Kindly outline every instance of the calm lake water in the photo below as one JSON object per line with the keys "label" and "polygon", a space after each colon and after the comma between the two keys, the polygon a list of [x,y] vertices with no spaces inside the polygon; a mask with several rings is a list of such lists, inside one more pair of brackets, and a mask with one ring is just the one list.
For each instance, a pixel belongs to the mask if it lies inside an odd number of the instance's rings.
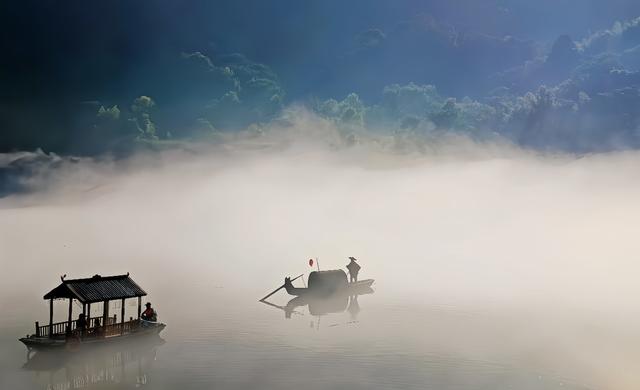
{"label": "calm lake water", "polygon": [[[383,278],[372,294],[359,296],[355,302],[346,298],[333,305],[334,314],[314,315],[325,308],[302,306],[287,314],[283,309],[256,302],[262,291],[237,291],[227,286],[175,286],[175,295],[170,291],[153,295],[161,320],[169,324],[161,336],[109,347],[62,353],[37,353],[28,359],[26,350],[16,339],[30,330],[34,315],[27,310],[3,310],[0,361],[0,387],[4,389],[144,388],[157,389],[296,389],[300,388],[333,389],[578,389],[615,388],[600,382],[609,365],[606,347],[615,347],[615,329],[602,328],[597,321],[589,323],[564,314],[493,306],[471,308],[451,302],[437,302],[426,296],[401,299],[386,291]],[[276,305],[285,305],[289,297],[283,291],[269,300]],[[585,350],[603,354],[601,359],[582,360]],[[591,365],[599,360],[605,365],[593,373]],[[39,312],[46,312],[46,301],[32,302],[43,307]]]}

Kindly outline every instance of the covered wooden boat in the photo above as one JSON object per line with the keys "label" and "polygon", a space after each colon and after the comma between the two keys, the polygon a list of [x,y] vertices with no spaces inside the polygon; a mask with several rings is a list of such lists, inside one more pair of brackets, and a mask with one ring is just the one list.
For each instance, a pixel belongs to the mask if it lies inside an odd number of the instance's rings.
{"label": "covered wooden boat", "polygon": [[[35,333],[20,339],[29,349],[72,348],[77,348],[84,345],[95,345],[125,340],[134,337],[152,334],[157,334],[165,328],[165,324],[157,322],[147,321],[141,318],[141,299],[148,294],[142,289],[127,275],[121,275],[104,277],[97,275],[90,278],[67,280],[62,277],[62,283],[44,296],[44,300],[49,300],[49,321],[47,325],[41,325],[35,322]],[[53,323],[53,303],[54,299],[69,299],[68,321]],[[125,301],[131,298],[137,298],[137,318],[131,317],[125,321]],[[73,300],[82,303],[82,310],[86,324],[84,328],[78,325],[78,320],[73,319]],[[109,315],[109,302],[114,300],[121,301],[121,311],[119,319],[117,314]],[[102,314],[98,317],[91,317],[91,304],[102,304]]]}
{"label": "covered wooden boat", "polygon": [[300,296],[304,296],[327,297],[335,295],[355,295],[370,288],[374,281],[373,279],[369,279],[348,283],[347,274],[342,270],[330,270],[326,271],[314,271],[309,274],[307,286],[302,288],[293,286],[292,280],[286,277],[284,287],[289,295]]}

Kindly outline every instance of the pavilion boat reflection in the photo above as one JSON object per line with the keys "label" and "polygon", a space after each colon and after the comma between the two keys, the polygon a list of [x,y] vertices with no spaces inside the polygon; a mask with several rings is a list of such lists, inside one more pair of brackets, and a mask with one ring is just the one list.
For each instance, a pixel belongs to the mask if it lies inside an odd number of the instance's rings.
{"label": "pavilion boat reflection", "polygon": [[147,337],[137,339],[131,343],[103,344],[90,349],[84,349],[70,354],[63,350],[56,350],[44,352],[37,352],[28,358],[27,362],[23,365],[23,370],[32,372],[34,376],[34,381],[44,388],[54,390],[89,388],[112,389],[125,389],[142,387],[151,383],[150,373],[156,358],[157,348],[165,342],[157,333]]}

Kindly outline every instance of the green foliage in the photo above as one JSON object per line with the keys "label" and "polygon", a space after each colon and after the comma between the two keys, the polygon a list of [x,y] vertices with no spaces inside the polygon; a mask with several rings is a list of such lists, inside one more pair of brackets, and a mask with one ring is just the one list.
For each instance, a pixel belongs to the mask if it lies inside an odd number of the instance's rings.
{"label": "green foliage", "polygon": [[365,123],[366,111],[367,109],[357,94],[351,93],[346,98],[341,101],[330,99],[316,104],[316,111],[325,117],[330,119],[339,124],[345,126],[353,126],[362,127]]}
{"label": "green foliage", "polygon": [[155,107],[155,103],[152,98],[143,95],[135,99],[131,107],[133,113],[137,114],[140,113],[148,113]]}
{"label": "green foliage", "polygon": [[151,120],[151,113],[155,107],[155,103],[152,98],[143,95],[135,99],[131,107],[133,117],[129,119],[133,124],[138,134],[138,139],[154,140],[158,139],[156,124]]}
{"label": "green foliage", "polygon": [[[199,52],[181,54],[188,67],[189,78],[195,81],[191,84],[198,92],[199,99],[190,101],[190,105],[195,117],[204,118],[216,127],[229,129],[246,127],[253,123],[267,122],[279,113],[282,107],[285,94],[276,74],[266,65],[256,63],[239,54],[220,56],[214,60]],[[195,118],[186,118],[193,121]]]}
{"label": "green foliage", "polygon": [[391,85],[384,88],[382,98],[381,107],[386,114],[396,117],[410,116],[421,117],[435,113],[440,110],[444,100],[438,93],[436,89],[433,85],[417,85],[412,83],[403,86],[396,84]]}
{"label": "green foliage", "polygon": [[120,116],[121,112],[117,105],[115,105],[109,108],[105,108],[104,106],[100,106],[97,115],[98,118],[101,119],[108,121],[116,121],[120,119]]}
{"label": "green foliage", "polygon": [[456,98],[448,98],[438,111],[437,111],[428,116],[434,124],[439,128],[447,129],[452,128],[457,124],[460,111],[456,104]]}
{"label": "green foliage", "polygon": [[396,84],[384,88],[382,100],[378,105],[368,106],[364,104],[357,94],[351,93],[342,101],[331,99],[315,104],[314,109],[320,115],[333,121],[341,128],[356,126],[360,127],[379,128],[389,130],[397,129],[405,131],[430,131],[435,128],[450,130],[467,131],[475,131],[488,128],[496,121],[498,113],[496,109],[488,105],[466,98],[459,102],[453,98],[445,99],[440,96],[434,86],[430,85],[421,86],[411,83],[403,86]]}

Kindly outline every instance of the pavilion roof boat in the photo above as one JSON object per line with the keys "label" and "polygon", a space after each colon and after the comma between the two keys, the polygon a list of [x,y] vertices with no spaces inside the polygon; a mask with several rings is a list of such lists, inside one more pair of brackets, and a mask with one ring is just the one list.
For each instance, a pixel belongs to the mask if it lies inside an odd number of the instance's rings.
{"label": "pavilion roof boat", "polygon": [[[162,323],[146,321],[141,318],[142,298],[148,294],[127,274],[123,275],[105,276],[95,275],[91,278],[77,279],[65,279],[66,275],[60,278],[62,283],[44,295],[44,299],[49,301],[49,320],[47,325],[41,325],[37,320],[35,324],[35,333],[20,339],[29,349],[43,349],[73,346],[78,346],[84,344],[99,344],[147,334],[158,334],[166,325]],[[53,302],[57,299],[69,299],[67,321],[53,323]],[[77,320],[73,320],[73,303],[74,299],[82,305],[82,312],[85,316],[86,326],[83,331],[77,325]],[[137,318],[130,317],[128,322],[125,318],[125,300],[137,297]],[[121,311],[119,321],[117,314],[109,315],[109,301],[121,301]],[[91,306],[98,303],[102,303],[102,314],[98,317],[91,317]]]}

